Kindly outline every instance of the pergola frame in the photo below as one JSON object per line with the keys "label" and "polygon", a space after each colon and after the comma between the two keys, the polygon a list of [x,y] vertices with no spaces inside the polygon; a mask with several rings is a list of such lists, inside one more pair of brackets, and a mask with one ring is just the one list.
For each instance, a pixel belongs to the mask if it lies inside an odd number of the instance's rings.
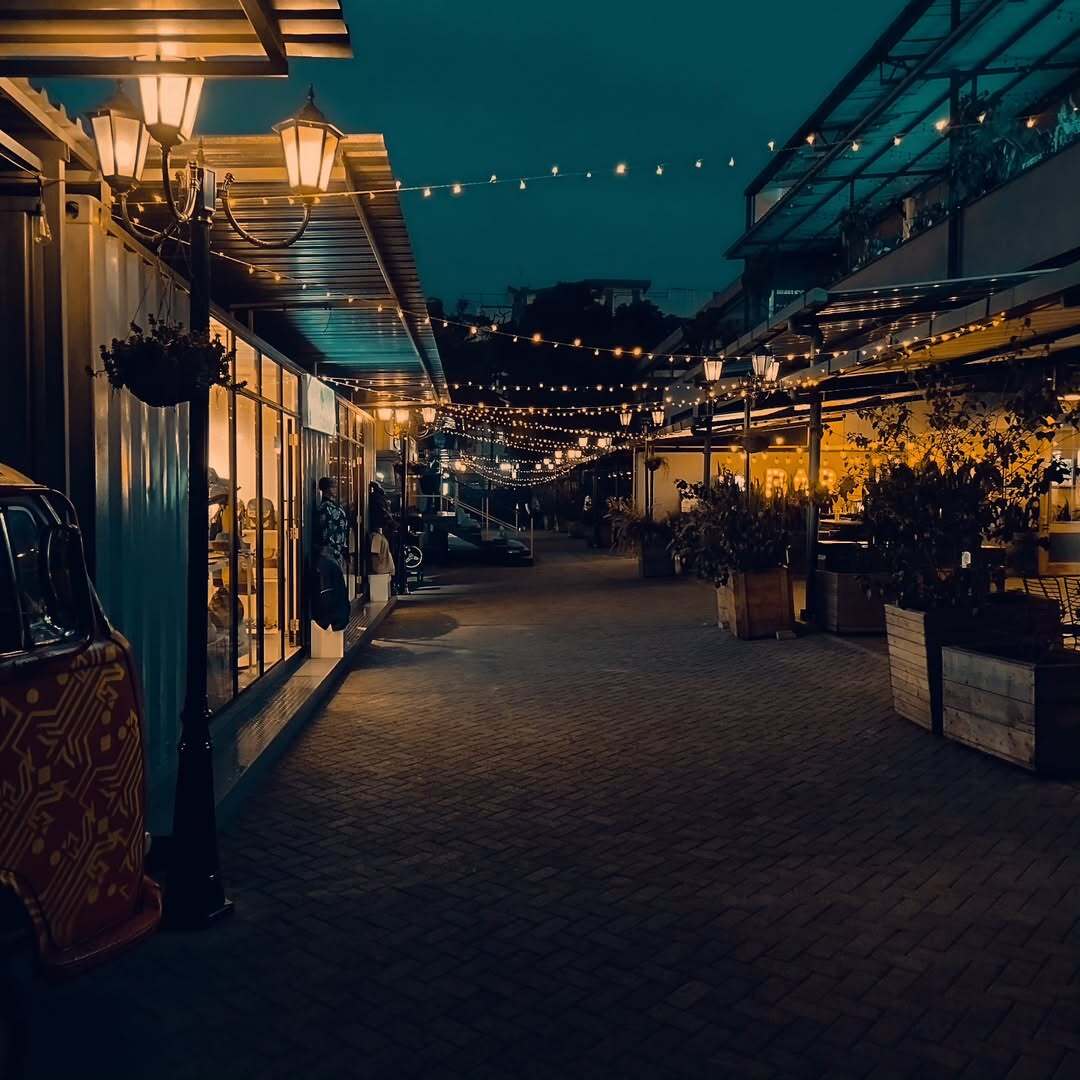
{"label": "pergola frame", "polygon": [[291,57],[349,58],[352,54],[348,30],[343,19],[340,0],[171,0],[168,6],[149,0],[8,0],[0,10],[0,73],[26,77],[131,77],[135,57],[162,57],[138,61],[139,73],[197,75],[220,78],[287,77]]}

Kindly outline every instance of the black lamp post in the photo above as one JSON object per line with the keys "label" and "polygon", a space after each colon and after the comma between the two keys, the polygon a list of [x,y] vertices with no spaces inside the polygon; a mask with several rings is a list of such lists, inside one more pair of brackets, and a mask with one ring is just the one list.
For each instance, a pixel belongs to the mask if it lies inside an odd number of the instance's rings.
{"label": "black lamp post", "polygon": [[714,404],[711,388],[722,377],[723,363],[723,358],[706,358],[703,365],[706,388],[705,412],[706,422],[704,436],[703,459],[703,483],[707,491],[711,486],[711,454],[712,422],[714,411]]}
{"label": "black lamp post", "polygon": [[779,376],[779,361],[769,354],[757,354],[752,357],[751,366],[751,376],[744,391],[743,439],[744,443],[744,488],[747,500],[749,500],[752,481],[752,471],[751,424],[753,404],[757,394],[769,386],[775,384]]}
{"label": "black lamp post", "polygon": [[[186,601],[186,680],[178,754],[172,847],[165,897],[165,925],[175,929],[202,929],[232,910],[220,875],[213,773],[213,752],[207,690],[207,626],[209,389],[199,389],[189,402],[188,553]],[[192,334],[210,338],[211,230],[218,194],[215,173],[201,161],[189,163],[182,207],[175,198],[169,173],[170,149],[192,137],[203,79],[177,75],[139,76],[142,116],[122,91],[89,116],[104,179],[118,195],[125,220],[135,233],[155,244],[186,227],[190,249],[190,284],[189,327]],[[308,105],[293,119],[278,125],[291,184],[296,193],[309,194],[326,189],[341,133],[324,121],[309,95]],[[128,196],[141,180],[150,135],[161,145],[162,185],[171,220],[160,230],[147,229],[129,216]],[[253,237],[237,223],[228,201],[228,176],[221,195],[229,223],[244,238],[258,247],[282,247],[296,242],[311,219],[306,201],[301,227],[283,240],[269,241]]]}

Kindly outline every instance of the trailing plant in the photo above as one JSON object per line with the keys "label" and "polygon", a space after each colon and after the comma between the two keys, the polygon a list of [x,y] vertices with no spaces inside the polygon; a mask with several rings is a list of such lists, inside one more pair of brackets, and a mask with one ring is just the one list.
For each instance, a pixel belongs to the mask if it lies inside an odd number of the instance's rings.
{"label": "trailing plant", "polygon": [[606,518],[611,522],[612,544],[614,549],[624,553],[636,553],[645,548],[669,547],[673,537],[671,517],[656,520],[637,511],[629,498],[609,498],[607,504]]}
{"label": "trailing plant", "polygon": [[131,333],[124,340],[114,338],[109,346],[101,346],[100,351],[105,374],[113,388],[126,388],[148,405],[163,407],[191,401],[195,394],[215,385],[231,386],[231,364],[234,354],[229,352],[219,337],[212,337],[207,333],[191,333],[177,323],[148,316],[148,332],[134,322],[130,326]]}
{"label": "trailing plant", "polygon": [[791,500],[784,496],[766,497],[760,485],[753,485],[748,495],[742,490],[734,474],[725,470],[708,486],[680,480],[675,483],[682,500],[689,500],[690,508],[673,520],[674,535],[671,547],[674,554],[699,577],[711,581],[717,586],[726,585],[733,573],[760,571],[785,565],[790,541]]}

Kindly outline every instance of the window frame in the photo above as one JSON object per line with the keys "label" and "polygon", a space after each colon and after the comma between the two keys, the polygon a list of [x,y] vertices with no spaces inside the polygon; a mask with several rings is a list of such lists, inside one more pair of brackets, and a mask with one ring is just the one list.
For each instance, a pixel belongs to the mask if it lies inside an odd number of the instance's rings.
{"label": "window frame", "polygon": [[[38,643],[30,639],[25,619],[7,518],[9,509],[20,507],[39,519],[39,532],[43,520],[46,530],[62,527],[68,527],[80,532],[74,521],[65,520],[44,493],[33,491],[17,491],[0,495],[0,558],[3,562],[0,573],[7,573],[14,588],[15,609],[18,615],[18,648],[0,652],[0,657],[16,657],[27,663],[82,650],[97,637],[100,626],[99,612],[92,585],[87,580],[83,626],[80,632],[64,639]],[[48,565],[47,538],[41,550],[44,574],[51,580],[51,575]],[[85,560],[83,560],[82,573],[86,573]]]}

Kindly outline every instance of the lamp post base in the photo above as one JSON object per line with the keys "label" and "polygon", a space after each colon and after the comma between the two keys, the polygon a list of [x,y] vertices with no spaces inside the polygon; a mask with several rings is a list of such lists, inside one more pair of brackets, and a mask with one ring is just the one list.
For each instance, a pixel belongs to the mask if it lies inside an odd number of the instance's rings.
{"label": "lamp post base", "polygon": [[172,849],[164,897],[163,927],[174,930],[203,930],[232,911],[233,904],[225,895],[218,858],[211,744],[206,717],[201,717],[203,734],[182,737],[178,749],[178,768]]}

